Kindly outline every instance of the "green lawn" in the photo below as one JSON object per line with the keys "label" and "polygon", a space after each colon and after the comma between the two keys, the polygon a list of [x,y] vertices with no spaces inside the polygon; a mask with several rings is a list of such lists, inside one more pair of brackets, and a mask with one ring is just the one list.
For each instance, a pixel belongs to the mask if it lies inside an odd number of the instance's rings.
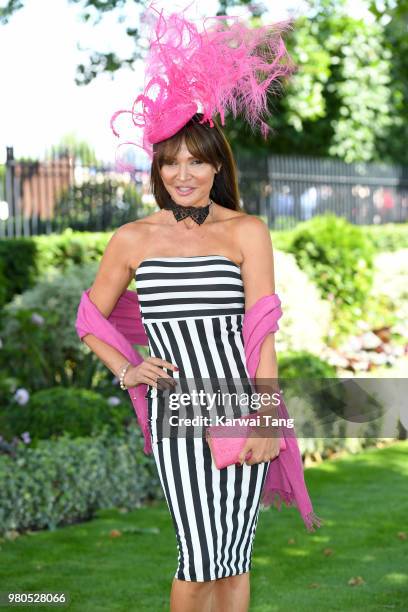
{"label": "green lawn", "polygon": [[[408,532],[408,442],[399,442],[382,449],[371,449],[358,455],[334,460],[306,470],[306,477],[316,513],[325,520],[325,525],[313,534],[306,532],[296,509],[283,507],[280,514],[274,507],[261,513],[254,545],[251,579],[251,612],[289,611],[297,609],[303,612],[366,610],[408,610],[408,539],[398,538],[398,532]],[[176,541],[167,507],[165,502],[125,514],[112,510],[101,511],[96,520],[51,531],[21,536],[13,541],[2,541],[0,553],[0,591],[51,592],[67,592],[72,600],[69,609],[82,612],[138,610],[152,612],[168,610],[169,593],[177,561]],[[349,578],[362,576],[364,584],[348,585]],[[109,537],[112,529],[124,530],[120,537]],[[38,610],[51,609],[44,606],[33,606]],[[331,549],[331,554],[324,554],[325,549]]]}

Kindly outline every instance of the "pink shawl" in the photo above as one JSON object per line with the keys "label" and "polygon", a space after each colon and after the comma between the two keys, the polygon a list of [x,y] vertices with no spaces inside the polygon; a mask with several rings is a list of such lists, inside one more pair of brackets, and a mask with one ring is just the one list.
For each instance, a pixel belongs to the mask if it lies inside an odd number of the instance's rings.
{"label": "pink shawl", "polygon": [[[121,295],[109,317],[105,318],[89,297],[90,288],[83,292],[78,308],[76,323],[76,330],[81,340],[89,332],[121,352],[132,365],[137,365],[143,361],[143,357],[132,345],[148,345],[148,340],[142,321],[138,297],[135,291],[127,290]],[[261,502],[265,507],[274,504],[280,511],[282,501],[288,506],[297,506],[308,531],[315,531],[314,526],[320,527],[323,521],[314,513],[304,478],[302,460],[294,430],[289,435],[285,435],[287,449],[270,462],[266,478]],[[280,329],[277,322],[282,314],[280,299],[276,293],[261,297],[245,314],[242,329],[247,367],[250,378],[254,380],[260,357],[260,349],[265,336]],[[144,436],[144,451],[147,455],[152,452],[150,434],[148,426],[148,413],[146,397],[147,385],[141,384],[128,389],[129,394]],[[280,418],[290,418],[281,395],[281,400],[278,410]],[[277,503],[273,502],[277,494]]]}

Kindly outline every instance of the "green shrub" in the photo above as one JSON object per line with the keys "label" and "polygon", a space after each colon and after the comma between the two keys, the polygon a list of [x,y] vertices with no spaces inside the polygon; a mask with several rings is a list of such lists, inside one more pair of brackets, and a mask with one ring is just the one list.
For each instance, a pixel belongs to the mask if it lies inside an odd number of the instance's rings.
{"label": "green shrub", "polygon": [[[3,273],[6,277],[5,282],[0,282],[0,306],[11,300],[14,295],[18,294],[31,287],[50,270],[57,269],[64,272],[73,265],[80,265],[92,262],[99,262],[110,238],[115,230],[104,232],[86,232],[75,231],[71,228],[66,228],[63,232],[23,238],[0,240],[0,260],[4,262],[4,269]],[[408,224],[387,224],[376,226],[358,226],[377,251],[391,251],[408,247]],[[292,252],[291,246],[293,237],[298,230],[305,223],[301,223],[294,230],[288,229],[273,230],[271,234],[274,247],[283,251]],[[142,215],[146,213],[155,212],[146,205],[138,204]],[[279,226],[283,228],[290,225],[288,221]]]}
{"label": "green shrub", "polygon": [[331,381],[337,380],[337,375],[336,368],[321,359],[316,355],[303,351],[288,351],[278,356],[278,373],[281,386],[288,395],[301,397],[308,396],[313,396],[317,416],[320,409],[325,410],[330,403],[337,402],[337,397],[330,395],[330,387],[333,388]]}
{"label": "green shrub", "polygon": [[365,394],[363,412],[359,409],[357,421],[355,423],[356,408],[358,408],[359,394],[354,395],[356,391],[356,385],[350,380],[338,379],[335,367],[315,356],[304,351],[287,352],[278,356],[278,378],[289,414],[294,420],[295,429],[301,453],[318,451],[324,456],[341,449],[360,450],[375,443],[389,428],[382,419],[359,420],[363,414],[372,415],[386,412],[383,403],[375,398],[375,394]]}
{"label": "green shrub", "polygon": [[11,296],[14,295],[14,291],[9,285],[8,287],[7,279],[5,271],[6,271],[6,262],[0,258],[0,312],[3,305],[7,303],[9,296],[11,300]]}
{"label": "green shrub", "polygon": [[25,404],[21,405],[15,400],[9,403],[6,407],[0,408],[0,430],[2,437],[10,440],[14,436],[21,436],[24,432],[28,432],[32,441],[61,436],[64,432],[69,433],[73,436],[87,436],[100,431],[103,426],[107,425],[112,433],[120,433],[125,426],[136,419],[133,408],[128,400],[122,401],[116,405],[111,405],[108,399],[96,392],[85,389],[55,387],[34,392]]}
{"label": "green shrub", "polygon": [[32,238],[36,243],[39,277],[43,277],[49,272],[47,271],[56,269],[63,273],[74,265],[82,265],[100,261],[107,244],[113,232],[75,232],[71,228],[67,228],[61,234],[42,235]]}
{"label": "green shrub", "polygon": [[293,352],[295,351],[289,351],[282,354],[278,355],[279,377],[291,379],[302,378],[310,379],[321,378],[337,378],[336,368],[313,354],[303,351]]}
{"label": "green shrub", "polygon": [[408,319],[408,290],[407,273],[408,247],[397,251],[378,253],[375,258],[375,271],[374,282],[371,295],[371,305],[365,316],[366,321],[374,328],[389,326],[393,337],[393,342],[406,345],[406,323]]}
{"label": "green shrub", "polygon": [[[357,226],[362,230],[364,234],[370,241],[376,252],[392,252],[404,248],[408,248],[408,223],[387,223],[380,225],[371,225]],[[271,230],[272,243],[278,249],[284,251],[290,251],[293,237],[299,226],[294,227],[296,228],[279,230],[277,229]]]}
{"label": "green shrub", "polygon": [[98,509],[120,507],[130,510],[139,507],[146,499],[163,499],[163,494],[152,455],[147,456],[143,451],[143,437],[137,425],[131,427],[121,435],[112,435],[107,429],[94,437],[71,439],[67,434],[56,441],[42,440],[35,449],[20,442],[15,457],[0,456],[0,532],[15,530],[55,529],[56,527],[92,518]]}
{"label": "green shrub", "polygon": [[287,229],[281,230],[274,230],[276,229],[270,231],[271,238],[272,244],[274,249],[285,252],[290,252],[290,246],[293,239],[293,235],[294,229],[286,230]]}
{"label": "green shrub", "polygon": [[74,386],[89,389],[97,378],[102,379],[112,375],[87,346],[80,342],[75,329],[77,310],[83,290],[91,285],[96,273],[97,264],[85,266],[74,266],[63,275],[56,273],[51,274],[36,286],[15,297],[3,310],[1,335],[3,346],[0,352],[0,368],[5,374],[17,377],[21,386],[26,387],[31,391],[60,385],[65,386]]}
{"label": "green shrub", "polygon": [[[335,368],[315,355],[304,351],[289,351],[278,356],[278,374],[280,385],[286,400],[291,403],[290,415],[294,418],[296,431],[304,437],[317,438],[326,436],[341,435],[343,429],[339,420],[330,417],[342,411],[344,404],[344,390],[336,383],[337,375]],[[296,402],[291,401],[292,398],[299,398]],[[337,420],[337,425],[332,423]]]}
{"label": "green shrub", "polygon": [[374,225],[361,227],[377,252],[393,252],[404,248],[408,248],[408,223],[388,223],[381,225]]}
{"label": "green shrub", "polygon": [[34,240],[30,238],[17,238],[13,239],[0,239],[0,308],[12,299],[14,295],[19,294],[34,285],[38,276],[37,259],[37,248]]}
{"label": "green shrub", "polygon": [[350,224],[344,219],[331,214],[326,214],[312,219],[299,225],[294,232],[290,248],[294,254],[300,268],[304,270],[316,284],[320,291],[322,298],[332,301],[336,328],[333,335],[334,342],[353,331],[356,323],[362,316],[368,295],[373,284],[373,268],[374,248],[360,227]]}
{"label": "green shrub", "polygon": [[24,238],[16,238],[0,239],[0,307],[12,300],[14,296],[20,294],[34,286],[40,280],[56,270],[64,272],[73,266],[91,263],[100,261],[107,244],[113,232],[75,232],[70,228],[59,234],[55,233]]}

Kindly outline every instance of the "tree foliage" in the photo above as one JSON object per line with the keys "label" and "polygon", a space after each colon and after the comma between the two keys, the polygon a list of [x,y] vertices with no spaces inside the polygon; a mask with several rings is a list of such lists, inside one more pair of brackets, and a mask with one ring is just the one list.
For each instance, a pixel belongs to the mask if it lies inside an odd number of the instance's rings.
{"label": "tree foliage", "polygon": [[80,159],[83,164],[96,164],[98,161],[93,147],[85,141],[78,138],[76,134],[72,132],[70,132],[61,137],[60,141],[55,145],[51,147],[50,154],[52,158],[59,158],[68,153]]}
{"label": "tree foliage", "polygon": [[[288,49],[299,68],[288,84],[284,84],[283,95],[269,97],[271,135],[266,142],[241,119],[226,118],[225,131],[235,149],[274,151],[279,153],[330,156],[347,161],[395,161],[408,164],[408,150],[405,144],[408,134],[408,40],[406,33],[408,18],[408,0],[365,0],[367,7],[376,18],[374,22],[353,18],[347,14],[345,0],[309,0],[307,15],[296,18],[293,31],[287,35]],[[131,5],[147,6],[146,0],[66,0],[80,7],[82,19],[96,25],[108,13],[115,15],[129,37],[134,41],[134,50],[126,57],[120,57],[114,52],[93,51],[88,62],[77,67],[76,83],[85,86],[102,73],[113,74],[122,67],[133,67],[136,59],[143,57],[144,50],[138,29],[126,27],[125,9]],[[256,19],[266,11],[265,5],[247,0],[219,0],[218,14],[227,14],[233,6],[246,5]],[[12,14],[23,7],[25,0],[8,0],[0,11],[0,23],[7,24]]]}
{"label": "tree foliage", "polygon": [[385,141],[393,123],[390,89],[391,55],[385,44],[383,31],[380,23],[370,23],[348,16],[339,2],[335,8],[329,0],[325,2],[314,2],[315,10],[312,16],[298,18],[293,31],[287,40],[289,51],[299,68],[285,88],[284,97],[270,99],[272,137],[265,143],[260,135],[252,133],[241,119],[228,122],[226,128],[232,143],[239,149],[268,149],[276,153],[337,157],[348,162],[359,161],[370,161],[382,158],[377,145],[379,141]]}
{"label": "tree foliage", "polygon": [[379,156],[386,159],[390,159],[408,166],[408,149],[406,145],[408,138],[408,38],[407,34],[408,20],[408,0],[381,0],[381,2],[371,2],[370,9],[379,22],[383,24],[385,44],[392,56],[390,64],[390,83],[393,123],[385,138],[378,140],[378,148]]}
{"label": "tree foliage", "polygon": [[0,6],[0,24],[7,24],[9,21],[11,16],[17,11],[24,7],[24,0],[7,0],[4,6]]}

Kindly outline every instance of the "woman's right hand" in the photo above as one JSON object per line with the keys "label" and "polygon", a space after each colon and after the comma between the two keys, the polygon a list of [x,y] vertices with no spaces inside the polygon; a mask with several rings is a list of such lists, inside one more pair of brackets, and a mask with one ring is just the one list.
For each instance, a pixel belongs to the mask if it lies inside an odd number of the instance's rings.
{"label": "woman's right hand", "polygon": [[[139,365],[129,367],[125,374],[123,382],[128,387],[134,387],[142,383],[150,385],[156,388],[163,389],[163,384],[165,389],[170,389],[175,387],[177,383],[175,379],[165,372],[164,368],[178,371],[177,366],[163,359],[156,357],[146,357]],[[161,385],[158,385],[157,381],[158,377],[165,380],[160,381]]]}

